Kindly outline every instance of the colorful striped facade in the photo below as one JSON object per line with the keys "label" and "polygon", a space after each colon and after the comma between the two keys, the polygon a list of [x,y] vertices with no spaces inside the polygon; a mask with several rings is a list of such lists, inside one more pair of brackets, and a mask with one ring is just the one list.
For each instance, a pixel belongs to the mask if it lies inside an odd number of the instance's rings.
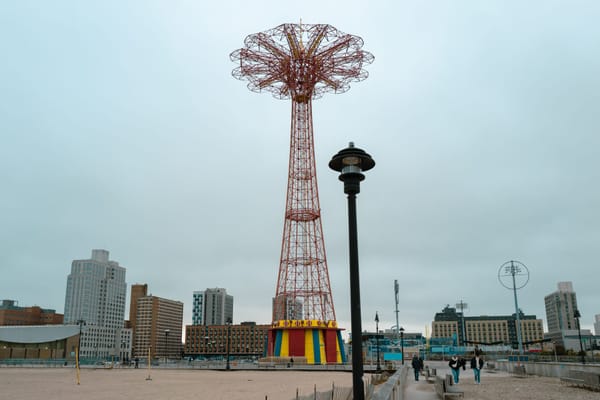
{"label": "colorful striped facade", "polygon": [[305,359],[307,364],[320,364],[345,363],[346,359],[341,332],[334,320],[327,323],[319,321],[292,321],[288,320],[275,322],[272,328],[269,332],[269,355],[276,357],[301,357]]}

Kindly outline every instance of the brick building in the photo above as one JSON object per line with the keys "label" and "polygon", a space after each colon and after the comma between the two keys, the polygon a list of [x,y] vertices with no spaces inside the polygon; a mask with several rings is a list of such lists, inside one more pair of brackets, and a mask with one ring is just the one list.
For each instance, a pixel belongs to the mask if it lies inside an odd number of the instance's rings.
{"label": "brick building", "polygon": [[183,303],[178,301],[166,299],[151,295],[138,298],[133,341],[134,341],[133,352],[133,358],[146,358],[150,352],[150,358],[177,358],[181,357],[182,345]]}
{"label": "brick building", "polygon": [[[495,343],[497,342],[508,345],[514,345],[518,342],[517,333],[517,323],[516,314],[500,316],[472,316],[466,317],[454,308],[447,306],[441,312],[436,314],[432,326],[432,339],[447,338],[452,338],[455,345],[466,343]],[[543,321],[534,315],[524,315],[522,312],[519,316],[520,324],[520,329],[523,342],[541,341],[544,337],[543,326]]]}
{"label": "brick building", "polygon": [[272,325],[257,325],[252,322],[244,322],[239,325],[214,325],[210,326],[200,325],[186,325],[185,355],[192,357],[205,357],[209,358],[225,356],[228,352],[228,342],[229,344],[229,355],[236,358],[256,358],[266,355],[266,347],[268,332]]}
{"label": "brick building", "polygon": [[38,306],[26,307],[18,307],[15,300],[3,300],[0,306],[0,326],[44,325],[59,325],[63,323],[63,314],[58,314],[52,309],[44,309]]}

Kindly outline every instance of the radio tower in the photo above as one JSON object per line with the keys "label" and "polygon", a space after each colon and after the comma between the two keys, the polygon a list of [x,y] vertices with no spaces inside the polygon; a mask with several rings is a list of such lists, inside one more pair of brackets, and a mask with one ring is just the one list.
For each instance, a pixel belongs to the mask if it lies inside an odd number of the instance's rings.
{"label": "radio tower", "polygon": [[350,82],[363,80],[369,75],[362,67],[375,59],[370,53],[361,50],[363,43],[361,38],[344,33],[327,24],[301,24],[283,24],[267,31],[246,36],[243,48],[234,51],[229,57],[240,65],[233,70],[233,76],[241,80],[247,80],[249,89],[256,92],[269,91],[277,99],[292,99],[290,147],[288,180],[282,246],[273,312],[272,328],[269,333],[268,355],[278,357],[296,357],[300,362],[303,356],[309,364],[345,362],[340,330],[337,325],[329,280],[320,214],[314,150],[312,111],[312,101],[327,92],[342,93],[350,88]]}

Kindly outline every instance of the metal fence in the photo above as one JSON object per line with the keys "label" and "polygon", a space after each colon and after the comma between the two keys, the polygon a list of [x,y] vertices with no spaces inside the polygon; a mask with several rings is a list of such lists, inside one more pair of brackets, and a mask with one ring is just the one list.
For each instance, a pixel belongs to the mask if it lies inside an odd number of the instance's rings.
{"label": "metal fence", "polygon": [[329,390],[321,392],[318,392],[315,385],[313,393],[306,395],[300,395],[297,389],[295,400],[352,400],[353,394],[352,387],[342,387],[336,386],[332,383],[332,388]]}
{"label": "metal fence", "polygon": [[[386,374],[373,374],[365,381],[365,400],[403,400],[403,388],[407,373],[408,368],[404,367],[396,371],[395,375],[389,376]],[[353,400],[353,391],[352,387],[338,387],[332,384],[332,388],[326,391],[318,392],[315,385],[313,393],[302,395],[301,396],[297,389],[296,396],[293,400]]]}
{"label": "metal fence", "polygon": [[[63,359],[2,359],[0,362],[0,367],[25,367],[29,368],[34,367],[63,367],[67,365],[67,361]],[[73,362],[70,363],[73,365]]]}

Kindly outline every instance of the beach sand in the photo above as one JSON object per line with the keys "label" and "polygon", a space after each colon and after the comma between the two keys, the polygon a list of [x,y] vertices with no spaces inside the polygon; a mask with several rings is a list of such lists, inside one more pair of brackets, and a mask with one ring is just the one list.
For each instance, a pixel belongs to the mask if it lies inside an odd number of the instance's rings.
{"label": "beach sand", "polygon": [[[234,370],[228,371],[169,369],[151,369],[150,374],[151,380],[147,380],[148,369],[81,369],[80,386],[76,382],[76,371],[72,368],[0,368],[0,400],[164,400],[244,400],[248,399],[265,400],[291,400],[295,398],[297,388],[302,396],[313,392],[315,384],[318,391],[330,390],[332,385],[347,387],[352,387],[352,374],[348,372],[277,370]],[[559,379],[533,376],[518,378],[503,372],[488,372],[483,370],[480,385],[475,385],[470,370],[462,374],[459,386],[465,393],[465,399],[488,400],[600,400],[600,393],[561,384]],[[434,385],[422,379],[418,382],[411,382],[411,371],[409,371],[405,400],[422,399],[436,399]]]}
{"label": "beach sand", "polygon": [[289,370],[262,371],[242,370],[221,371],[203,370],[152,369],[150,373],[151,380],[146,380],[149,372],[145,369],[81,369],[80,386],[76,382],[76,371],[72,368],[0,368],[0,400],[7,400],[155,400],[204,400],[243,400],[248,399],[267,400],[290,400],[295,398],[297,387],[301,396],[312,393],[316,384],[317,391],[325,391],[331,389],[332,385],[352,387],[352,374],[348,372],[305,372]]}

